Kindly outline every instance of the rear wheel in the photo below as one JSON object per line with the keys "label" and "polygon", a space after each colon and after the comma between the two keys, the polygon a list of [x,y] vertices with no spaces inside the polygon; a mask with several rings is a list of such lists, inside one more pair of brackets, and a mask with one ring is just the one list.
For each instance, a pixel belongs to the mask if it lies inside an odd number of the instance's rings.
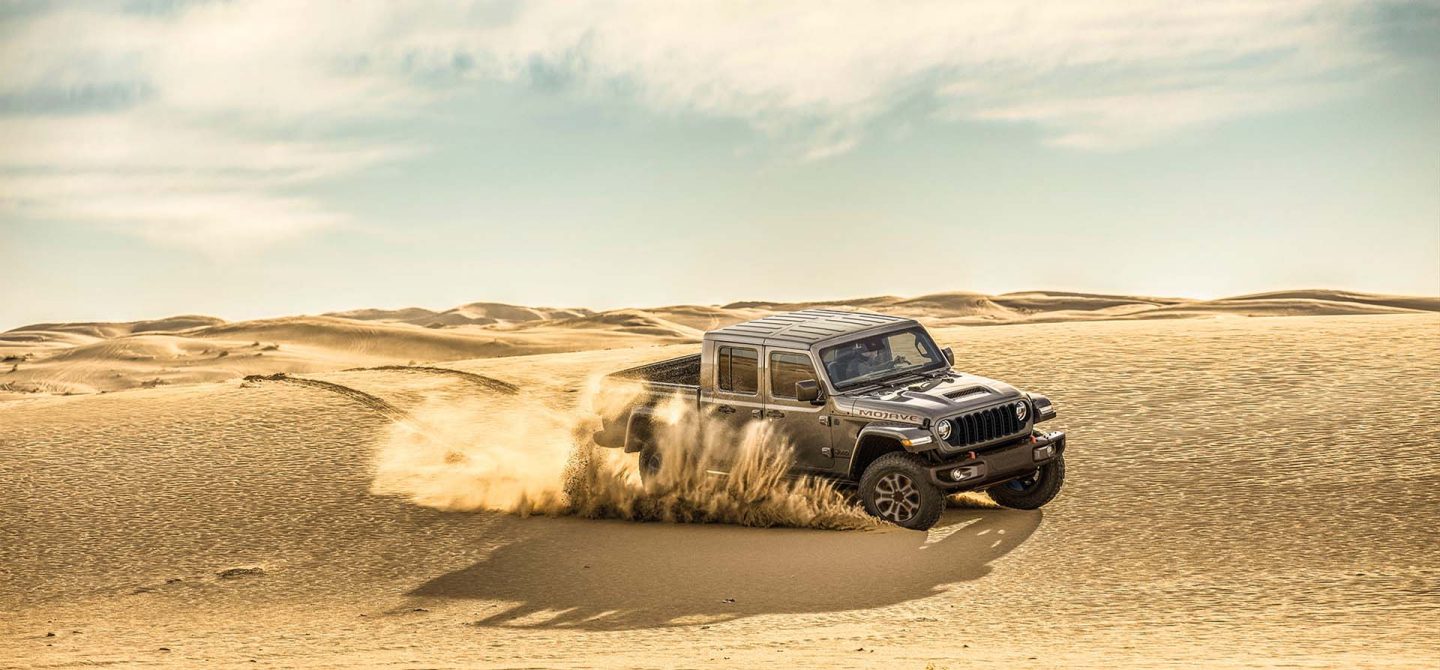
{"label": "rear wheel", "polygon": [[927,471],[918,457],[904,452],[894,452],[877,458],[864,472],[859,483],[859,492],[865,509],[869,514],[908,529],[925,530],[937,524],[945,505],[945,496],[930,480]]}
{"label": "rear wheel", "polygon": [[996,485],[985,492],[999,505],[1009,508],[1030,510],[1039,508],[1052,500],[1059,492],[1064,481],[1065,471],[1063,455],[1027,476]]}
{"label": "rear wheel", "polygon": [[652,448],[646,448],[639,452],[638,456],[639,458],[638,462],[642,483],[648,485],[656,479],[660,468],[661,462],[659,452]]}

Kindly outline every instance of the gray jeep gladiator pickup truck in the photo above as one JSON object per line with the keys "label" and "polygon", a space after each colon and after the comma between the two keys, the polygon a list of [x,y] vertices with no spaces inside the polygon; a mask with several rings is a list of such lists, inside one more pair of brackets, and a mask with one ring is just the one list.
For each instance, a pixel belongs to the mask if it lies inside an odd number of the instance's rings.
{"label": "gray jeep gladiator pickup truck", "polygon": [[655,472],[659,456],[652,439],[652,419],[660,403],[679,394],[692,399],[698,410],[725,422],[768,421],[791,446],[794,460],[789,475],[828,478],[841,485],[854,485],[867,513],[909,529],[926,530],[938,522],[948,493],[983,490],[1000,506],[1035,510],[1057,496],[1064,478],[1065,433],[1036,430],[1035,425],[1056,416],[1052,403],[1043,395],[1022,392],[1007,384],[953,370],[954,352],[939,348],[923,326],[911,319],[877,314],[816,309],[770,316],[705,333],[701,352],[613,373],[610,380],[642,385],[638,399],[603,416],[603,429],[594,436],[598,445],[639,453],[642,475]]}

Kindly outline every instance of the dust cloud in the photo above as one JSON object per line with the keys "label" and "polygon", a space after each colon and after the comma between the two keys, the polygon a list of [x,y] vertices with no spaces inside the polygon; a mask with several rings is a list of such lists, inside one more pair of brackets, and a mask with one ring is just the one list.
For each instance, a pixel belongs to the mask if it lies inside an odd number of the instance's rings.
{"label": "dust cloud", "polygon": [[634,400],[638,387],[602,386],[598,378],[589,382],[572,410],[555,410],[526,397],[461,400],[438,397],[425,400],[405,419],[392,424],[377,453],[372,493],[399,496],[419,505],[453,511],[494,510],[523,515],[558,515],[652,521],[841,529],[872,528],[879,523],[824,481],[786,478],[791,450],[769,425],[756,422],[740,430],[693,406],[693,402],[678,396],[659,403],[651,443],[660,463],[651,476],[642,477],[635,455],[593,444],[592,435],[601,428],[600,416]]}

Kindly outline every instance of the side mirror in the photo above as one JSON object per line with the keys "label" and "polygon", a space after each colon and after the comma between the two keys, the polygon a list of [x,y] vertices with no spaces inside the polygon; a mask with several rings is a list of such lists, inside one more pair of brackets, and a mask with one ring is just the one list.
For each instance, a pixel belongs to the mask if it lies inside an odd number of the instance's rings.
{"label": "side mirror", "polygon": [[798,400],[815,404],[819,404],[821,397],[821,391],[818,382],[814,380],[803,380],[795,383],[795,395]]}
{"label": "side mirror", "polygon": [[949,347],[947,347],[942,350],[942,352],[945,358],[949,365],[953,366],[955,362],[955,357],[953,349]]}

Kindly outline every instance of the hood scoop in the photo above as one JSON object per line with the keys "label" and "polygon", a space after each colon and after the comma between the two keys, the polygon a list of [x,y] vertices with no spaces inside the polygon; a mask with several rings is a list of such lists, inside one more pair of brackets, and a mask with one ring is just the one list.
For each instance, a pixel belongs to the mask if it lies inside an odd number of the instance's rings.
{"label": "hood scoop", "polygon": [[990,389],[980,386],[959,389],[945,393],[944,396],[951,400],[964,400],[991,394]]}

